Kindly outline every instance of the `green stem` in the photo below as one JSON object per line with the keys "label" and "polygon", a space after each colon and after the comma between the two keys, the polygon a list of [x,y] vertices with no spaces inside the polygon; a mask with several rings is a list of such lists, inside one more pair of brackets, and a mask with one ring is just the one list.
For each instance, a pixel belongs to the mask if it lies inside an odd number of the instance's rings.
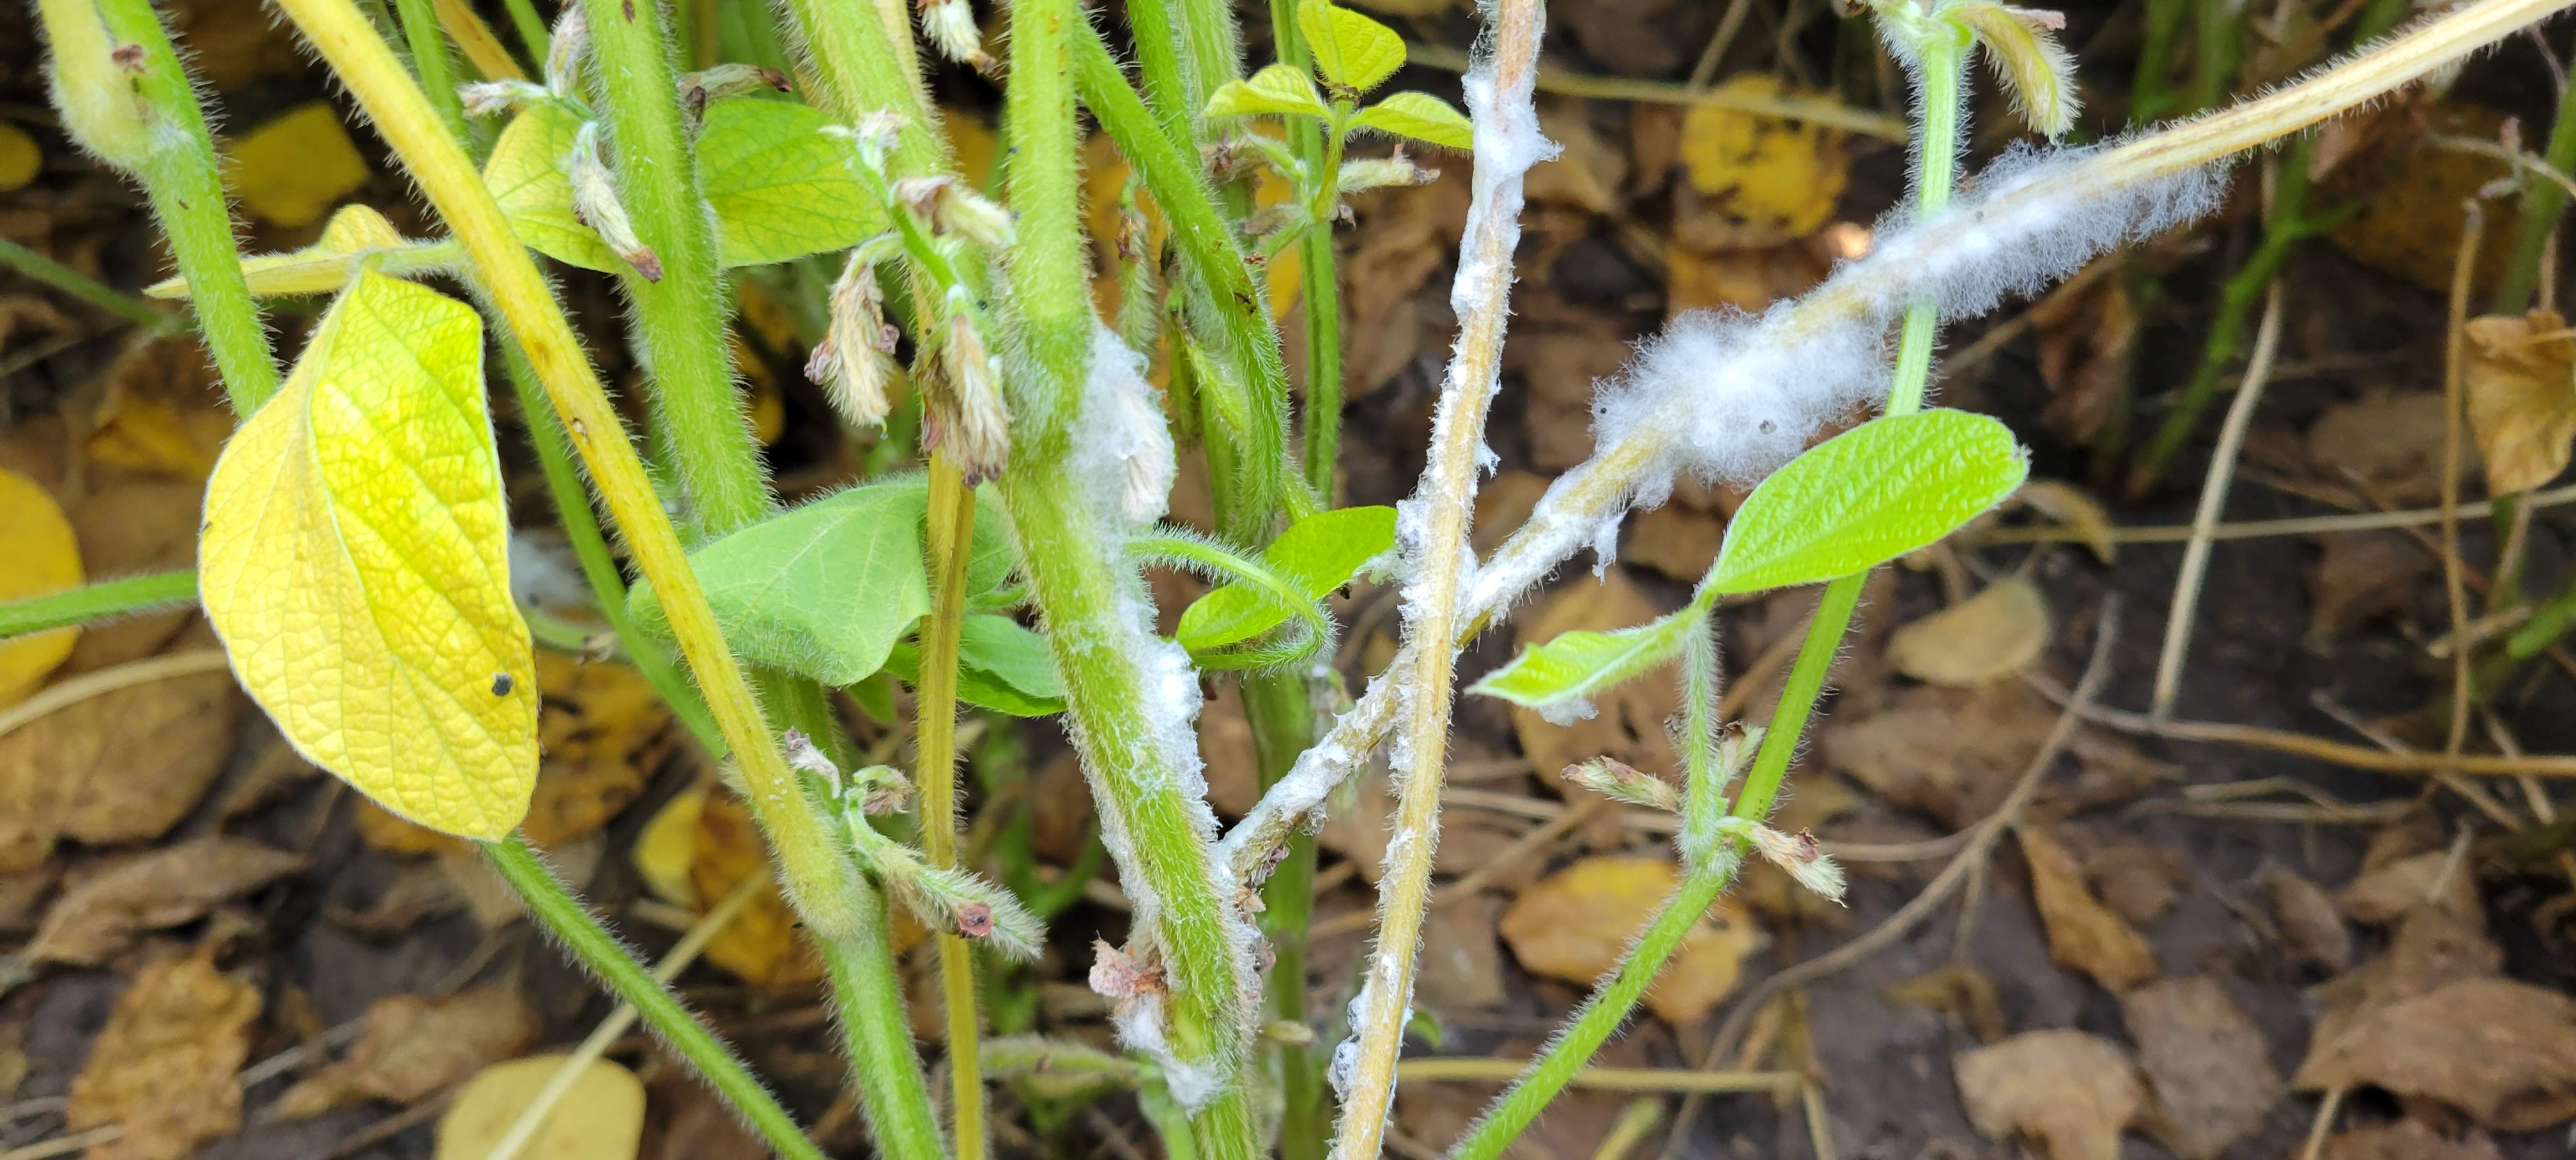
{"label": "green stem", "polygon": [[875,7],[864,0],[781,0],[803,37],[815,69],[843,121],[851,124],[880,110],[891,110],[902,120],[897,147],[889,161],[896,176],[929,176],[949,170],[945,138],[940,134],[911,53],[909,36],[897,44]]}
{"label": "green stem", "polygon": [[1261,285],[1252,278],[1238,236],[1220,207],[1194,150],[1186,151],[1158,128],[1095,30],[1086,22],[1072,35],[1072,70],[1083,101],[1141,177],[1171,225],[1171,240],[1206,294],[1205,322],[1215,329],[1223,361],[1237,373],[1251,376],[1244,386],[1254,409],[1235,439],[1248,450],[1242,464],[1242,507],[1250,512],[1284,508],[1292,519],[1317,509],[1315,494],[1301,486],[1303,473],[1289,470],[1284,405],[1288,392],[1284,363]]}
{"label": "green stem", "polygon": [[[1342,399],[1342,358],[1335,246],[1333,242],[1334,216],[1339,205],[1339,174],[1345,145],[1340,133],[1328,133],[1313,118],[1289,118],[1292,149],[1318,187],[1310,207],[1311,223],[1298,239],[1307,337],[1304,464],[1307,486],[1330,508],[1334,496]],[[1273,0],[1273,24],[1294,31],[1290,0]],[[1296,42],[1296,67],[1305,68],[1302,42]]]}
{"label": "green stem", "polygon": [[514,834],[500,842],[481,845],[487,859],[524,902],[528,913],[650,1026],[778,1155],[804,1160],[822,1160],[824,1154],[806,1138],[794,1120],[721,1038],[697,1020],[673,991],[653,978],[649,969],[576,898],[521,836]]}
{"label": "green stem", "polygon": [[1167,140],[1195,151],[1197,143],[1196,125],[1203,103],[1193,100],[1200,87],[1194,75],[1195,66],[1167,0],[1132,0],[1124,6],[1138,63],[1138,75],[1154,121]]}
{"label": "green stem", "polygon": [[2146,0],[2142,44],[2133,79],[2129,115],[2131,124],[2146,124],[2162,116],[2171,102],[2168,90],[2168,78],[2174,43],[2193,10],[2191,0]]}
{"label": "green stem", "polygon": [[0,603],[0,641],[32,633],[193,604],[197,601],[197,574],[193,568],[95,582],[58,592]]}
{"label": "green stem", "polygon": [[2192,110],[2205,110],[2217,107],[2227,97],[2236,73],[2240,8],[2227,0],[2198,0],[2195,68],[2190,98]]}
{"label": "green stem", "polygon": [[[1266,997],[1268,1018],[1296,1026],[1307,1025],[1307,955],[1317,857],[1316,838],[1307,832],[1290,839],[1286,854],[1263,886],[1262,932],[1274,955]],[[1259,780],[1265,791],[1287,773],[1316,738],[1311,679],[1293,672],[1247,674],[1240,690],[1252,736]],[[1272,1053],[1284,1103],[1279,1147],[1283,1160],[1321,1160],[1328,1147],[1332,1127],[1320,1063],[1310,1045],[1283,1042],[1267,1045]]]}
{"label": "green stem", "polygon": [[[2525,174],[2518,218],[2517,239],[2510,263],[2494,294],[2492,313],[2517,314],[2529,309],[2549,247],[2548,243],[2561,218],[2569,196],[2559,184],[2537,174]],[[2544,154],[2547,163],[2561,173],[2576,169],[2576,84],[2571,84],[2561,97]]]}
{"label": "green stem", "polygon": [[908,1159],[941,1157],[947,1150],[911,1036],[902,986],[889,939],[889,909],[878,887],[853,869],[854,892],[861,908],[856,936],[843,940],[820,940],[850,1060],[850,1071],[859,1084],[860,1104],[879,1155]]}
{"label": "green stem", "polygon": [[[239,268],[237,245],[219,164],[194,87],[149,0],[39,0],[39,14],[53,48],[54,96],[67,129],[82,146],[141,181],[181,272],[191,287],[200,335],[214,359],[236,414],[248,416],[275,391],[281,378],[259,312]],[[141,50],[132,67],[118,61]]]}
{"label": "green stem", "polygon": [[633,219],[638,237],[659,258],[663,274],[651,282],[626,269],[620,279],[634,308],[633,340],[653,370],[650,397],[679,475],[688,519],[712,539],[769,515],[772,505],[750,425],[737,395],[726,335],[726,290],[710,219],[700,187],[693,143],[682,120],[671,38],[662,5],[621,0],[585,0],[620,199]]}
{"label": "green stem", "polygon": [[186,318],[154,306],[148,301],[116,289],[14,241],[0,237],[0,264],[158,333],[176,333],[187,329]]}
{"label": "green stem", "polygon": [[396,11],[413,69],[431,103],[459,142],[471,142],[474,138],[463,111],[448,43],[430,0],[395,0]]}
{"label": "green stem", "polygon": [[504,0],[504,7],[519,39],[528,60],[541,63],[547,59],[550,45],[550,31],[547,24],[537,12],[531,0]]}
{"label": "green stem", "polygon": [[721,760],[729,748],[702,697],[661,644],[636,630],[625,611],[627,584],[600,526],[559,417],[548,402],[532,365],[514,337],[506,336],[501,345],[505,370],[525,422],[562,530],[594,594],[597,610],[618,640],[627,660],[643,675],[689,732],[711,755]]}
{"label": "green stem", "polygon": [[[930,465],[928,544],[932,571],[931,606],[920,633],[915,780],[919,788],[920,828],[924,854],[932,868],[947,869],[957,866],[956,729],[959,652],[975,516],[975,494],[945,457],[934,455]],[[952,1085],[952,1122],[958,1160],[982,1160],[986,1149],[974,948],[962,937],[942,930],[938,944]]]}
{"label": "green stem", "polygon": [[[2143,450],[2125,486],[2129,496],[2141,495],[2151,488],[2175,455],[2188,443],[2219,396],[2223,375],[2239,354],[2252,311],[2298,242],[2313,232],[2293,223],[2274,223],[2248,260],[2223,285],[2219,306],[2206,337],[2196,371]],[[2292,146],[2292,162],[2304,162],[2306,138]]]}
{"label": "green stem", "polygon": [[[1915,149],[1918,168],[1916,197],[1921,212],[1928,216],[1948,206],[1961,139],[1959,114],[1961,84],[1969,43],[1966,31],[1945,21],[1933,21],[1920,39],[1917,73],[1922,89],[1917,98],[1923,115]],[[1893,416],[1918,411],[1926,388],[1938,322],[1937,305],[1928,301],[1911,305],[1904,316],[1893,381],[1885,412]]]}
{"label": "green stem", "polygon": [[1449,1152],[1450,1160],[1495,1160],[1526,1129],[1627,1019],[1666,964],[1729,885],[1733,867],[1716,865],[1690,872],[1627,953],[1546,1052],[1525,1069],[1493,1107]]}

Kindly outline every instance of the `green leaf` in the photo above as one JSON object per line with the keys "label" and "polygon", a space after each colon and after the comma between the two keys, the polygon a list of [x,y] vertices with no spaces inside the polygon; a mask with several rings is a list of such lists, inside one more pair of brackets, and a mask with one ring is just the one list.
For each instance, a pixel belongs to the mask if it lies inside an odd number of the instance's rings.
{"label": "green leaf", "polygon": [[2028,475],[2027,457],[2005,425],[1993,418],[1956,410],[1938,409],[1869,421],[1803,453],[1762,483],[1731,520],[1719,557],[1702,586],[1703,595],[1737,594],[1825,581],[1860,572],[1936,542],[2009,496]]}
{"label": "green leaf", "polygon": [[1024,598],[1024,593],[1010,584],[1019,563],[1015,541],[1010,532],[1008,514],[992,488],[975,490],[976,512],[968,564],[967,602],[970,609],[995,610],[1016,607]]}
{"label": "green leaf", "polygon": [[[1065,692],[1043,638],[1006,615],[970,614],[961,621],[958,696],[969,704],[1022,717],[1044,717],[1065,711]],[[886,670],[912,684],[918,685],[919,655],[917,642],[909,639],[897,643],[888,656]]]}
{"label": "green leaf", "polygon": [[1675,613],[1644,625],[1613,631],[1580,630],[1564,633],[1541,645],[1525,649],[1508,664],[1469,687],[1469,692],[1492,696],[1537,709],[1559,724],[1591,715],[1590,699],[1671,659],[1678,653],[1707,609],[1697,601]]}
{"label": "green leaf", "polygon": [[[690,559],[728,642],[748,661],[787,669],[837,686],[855,683],[882,669],[893,646],[930,608],[922,535],[927,490],[919,476],[847,490],[785,512],[704,545]],[[630,594],[629,611],[637,626],[667,637],[665,616],[649,583],[638,583]]]}
{"label": "green leaf", "polygon": [[[1393,546],[1396,513],[1392,507],[1355,507],[1317,513],[1293,524],[1259,555],[1260,564],[1310,601],[1319,600],[1349,581],[1363,565]],[[1176,640],[1193,653],[1203,653],[1254,638],[1297,615],[1260,586],[1236,581],[1218,587],[1186,608],[1177,625]]]}
{"label": "green leaf", "polygon": [[1393,94],[1378,103],[1360,111],[1352,120],[1353,127],[1379,131],[1444,148],[1465,151],[1473,149],[1473,127],[1468,117],[1441,99],[1424,93],[1408,91]]}
{"label": "green leaf", "polygon": [[[701,187],[717,220],[723,263],[729,267],[765,264],[845,248],[886,228],[887,223],[873,196],[848,173],[846,145],[820,131],[832,122],[822,112],[791,102],[749,98],[715,102],[706,111],[697,142]],[[484,169],[484,179],[525,245],[567,264],[609,272],[626,267],[573,212],[570,184],[562,164],[582,123],[577,111],[549,101],[529,105],[502,132]]]}
{"label": "green leaf", "polygon": [[1325,117],[1329,111],[1309,78],[1300,70],[1284,64],[1274,64],[1259,71],[1247,80],[1229,80],[1211,95],[1204,111],[1206,117],[1233,117],[1267,114]]}
{"label": "green leaf", "polygon": [[1405,63],[1407,54],[1401,39],[1393,30],[1366,16],[1336,7],[1325,0],[1303,0],[1297,11],[1297,22],[1321,74],[1330,84],[1361,92],[1373,89]]}

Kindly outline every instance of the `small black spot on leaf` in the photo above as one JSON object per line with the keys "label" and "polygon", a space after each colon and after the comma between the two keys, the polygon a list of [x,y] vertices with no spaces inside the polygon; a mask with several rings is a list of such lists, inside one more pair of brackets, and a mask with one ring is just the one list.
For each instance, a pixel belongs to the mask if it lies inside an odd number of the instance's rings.
{"label": "small black spot on leaf", "polygon": [[506,696],[516,687],[513,677],[504,671],[494,675],[491,686],[491,692],[495,697]]}

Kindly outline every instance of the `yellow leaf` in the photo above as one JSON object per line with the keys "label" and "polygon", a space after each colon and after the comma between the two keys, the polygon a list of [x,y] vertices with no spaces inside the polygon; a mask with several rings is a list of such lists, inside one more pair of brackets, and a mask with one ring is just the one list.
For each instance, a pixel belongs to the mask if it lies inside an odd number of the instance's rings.
{"label": "yellow leaf", "polygon": [[2486,472],[2490,495],[2506,495],[2546,484],[2567,467],[2576,430],[2576,340],[2571,340],[2564,318],[2554,311],[2536,310],[2524,316],[2497,316],[2472,319],[2465,325],[2470,348],[2465,380],[2467,414]]}
{"label": "yellow leaf", "polygon": [[254,129],[230,148],[227,170],[232,189],[251,213],[281,226],[302,226],[321,219],[338,200],[367,183],[371,172],[348,135],[336,108],[329,101],[316,101],[298,107]]}
{"label": "yellow leaf", "polygon": [[1827,222],[1849,178],[1841,132],[1817,125],[1733,109],[1746,98],[1775,100],[1791,94],[1786,84],[1765,75],[1743,75],[1731,79],[1716,90],[1726,98],[1695,105],[1685,118],[1680,153],[1688,175],[1687,195],[1677,207],[1676,236],[1694,248],[1714,250],[1774,245],[1808,235]]}
{"label": "yellow leaf", "polygon": [[1888,643],[1888,659],[1898,672],[1926,683],[1973,688],[2005,677],[2035,660],[2049,639],[2050,615],[2046,600],[2034,584],[2014,576],[1991,585],[1968,600],[1898,628]]}
{"label": "yellow leaf", "polygon": [[[1681,874],[1674,862],[1662,857],[1599,856],[1584,859],[1526,889],[1501,917],[1500,932],[1524,967],[1533,972],[1588,986],[1612,967],[1677,886]],[[1656,1014],[1678,1025],[1696,1021],[1735,987],[1744,958],[1764,943],[1762,934],[1736,902],[1723,898],[1685,939],[1646,1002]]]}
{"label": "yellow leaf", "polygon": [[[576,1075],[517,1155],[532,1160],[631,1160],[637,1155],[643,1130],[646,1096],[642,1083],[625,1067],[607,1060],[593,1060]],[[545,1054],[490,1065],[469,1081],[437,1123],[436,1160],[485,1160],[542,1088],[571,1057],[563,1054]]]}
{"label": "yellow leaf", "polygon": [[325,317],[285,387],[237,432],[209,479],[201,553],[201,596],[242,684],[301,753],[396,813],[426,826],[467,837],[497,839],[526,815],[535,779],[537,694],[529,632],[509,594],[504,496],[484,390],[482,328],[472,309],[423,287],[367,272]]}
{"label": "yellow leaf", "polygon": [[[0,522],[0,603],[48,593],[80,585],[84,579],[74,528],[49,492],[28,477],[0,468],[0,510],[9,516]],[[0,642],[0,709],[23,700],[45,676],[69,657],[77,640],[78,628],[66,628]]]}
{"label": "yellow leaf", "polygon": [[41,171],[43,163],[42,151],[35,139],[14,124],[0,122],[0,193],[11,192],[30,184]]}
{"label": "yellow leaf", "polygon": [[[402,275],[449,268],[459,261],[462,248],[450,241],[405,239],[380,213],[365,205],[347,205],[334,212],[314,245],[292,251],[243,257],[240,267],[253,296],[289,296],[334,293],[345,287],[362,265],[370,264],[381,272]],[[172,277],[144,288],[148,296],[167,299],[185,299],[190,291],[184,277]]]}
{"label": "yellow leaf", "polygon": [[630,852],[629,859],[648,890],[663,901],[696,911],[702,904],[691,875],[696,854],[699,820],[707,800],[707,791],[701,787],[692,787],[674,796],[644,825]]}

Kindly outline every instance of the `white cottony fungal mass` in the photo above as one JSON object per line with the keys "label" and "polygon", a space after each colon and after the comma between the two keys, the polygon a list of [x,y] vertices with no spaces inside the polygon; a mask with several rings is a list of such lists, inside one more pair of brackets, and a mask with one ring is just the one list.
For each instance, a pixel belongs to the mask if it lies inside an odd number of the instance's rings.
{"label": "white cottony fungal mass", "polygon": [[[1881,222],[1871,254],[1844,264],[1806,301],[1829,300],[1848,307],[1837,325],[1816,326],[1804,303],[1780,302],[1762,314],[1693,312],[1641,344],[1632,363],[1599,384],[1594,406],[1596,447],[1611,447],[1656,424],[1678,429],[1665,464],[1639,475],[1635,506],[1654,507],[1666,498],[1676,471],[1738,486],[1756,483],[1794,457],[1828,424],[1882,402],[1891,377],[1887,333],[1908,305],[1932,301],[1943,319],[1971,317],[1990,310],[2007,295],[2032,293],[2114,247],[2195,219],[2217,208],[2225,189],[2225,171],[2208,166],[2090,196],[2048,195],[2051,180],[2073,173],[2097,147],[2046,150],[2017,146],[1982,173],[1950,208],[1925,217],[1901,210]],[[1606,559],[1616,542],[1616,514],[1587,530],[1596,552]],[[1544,498],[1534,520],[1549,515]]]}
{"label": "white cottony fungal mass", "polygon": [[1159,394],[1146,378],[1147,362],[1111,329],[1095,322],[1090,364],[1070,461],[1088,507],[1123,535],[1152,523],[1163,515],[1176,474],[1175,453]]}

